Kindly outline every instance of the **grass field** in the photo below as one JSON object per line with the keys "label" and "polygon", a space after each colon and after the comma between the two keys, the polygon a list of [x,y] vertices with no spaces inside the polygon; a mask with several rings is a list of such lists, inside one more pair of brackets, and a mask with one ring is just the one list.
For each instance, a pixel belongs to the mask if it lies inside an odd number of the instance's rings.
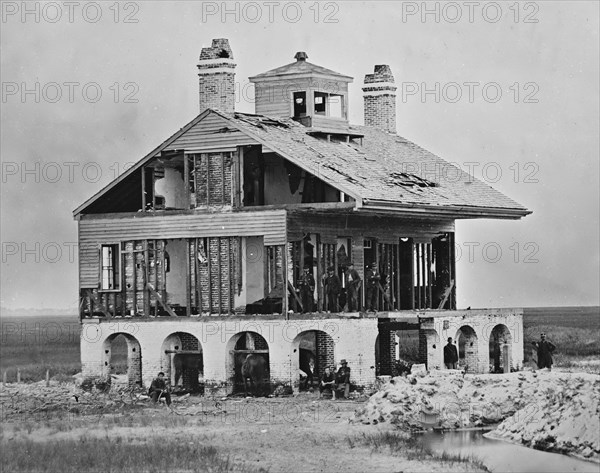
{"label": "grass field", "polygon": [[[0,339],[0,371],[6,372],[7,382],[14,382],[17,378],[17,369],[21,374],[21,381],[26,382],[44,380],[48,369],[52,378],[64,378],[69,377],[81,371],[80,360],[80,324],[77,316],[23,316],[21,317],[4,317],[0,319],[1,324]],[[112,360],[116,373],[126,372],[126,345],[125,340],[115,339],[112,348]]]}
{"label": "grass field", "polygon": [[[52,378],[66,378],[80,371],[80,351],[79,340],[80,326],[77,316],[37,316],[27,317],[1,317],[0,362],[0,371],[5,372],[9,382],[16,381],[18,368],[21,373],[21,381],[38,381],[44,379],[48,369]],[[550,340],[557,345],[556,366],[572,367],[576,358],[587,358],[592,360],[600,358],[600,307],[552,307],[550,308],[526,308],[524,312],[524,343],[526,360],[530,355],[532,341],[538,341],[540,332],[545,332]],[[412,361],[418,354],[418,338],[416,330],[401,336],[401,358]],[[124,341],[114,340],[112,348],[112,361],[116,373],[124,373],[126,366],[126,345]]]}

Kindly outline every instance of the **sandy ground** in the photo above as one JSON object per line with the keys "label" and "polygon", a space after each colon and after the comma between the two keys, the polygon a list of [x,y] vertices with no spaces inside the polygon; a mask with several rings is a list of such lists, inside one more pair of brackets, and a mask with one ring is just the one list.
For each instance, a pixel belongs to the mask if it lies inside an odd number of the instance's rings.
{"label": "sandy ground", "polygon": [[[39,383],[35,385],[10,385],[0,393],[3,409],[2,445],[10,447],[10,441],[29,438],[38,441],[120,436],[130,442],[146,442],[166,436],[176,437],[190,443],[215,446],[226,451],[236,463],[276,472],[302,471],[313,472],[396,472],[407,471],[422,472],[479,471],[473,465],[418,459],[409,460],[384,448],[376,451],[355,440],[364,434],[369,435],[391,427],[351,423],[354,413],[367,400],[316,400],[316,394],[304,393],[296,397],[278,398],[229,398],[225,400],[209,400],[192,397],[175,400],[170,410],[165,406],[154,407],[146,400],[137,400],[133,411],[128,409],[127,416],[152,417],[151,425],[119,425],[120,409],[129,405],[125,396],[123,402],[114,397],[107,404],[109,408],[97,409],[102,396],[81,395],[74,387],[65,385],[46,387]],[[55,427],[42,412],[48,414],[53,411],[52,399],[67,405],[72,420],[69,429]],[[63,422],[70,422],[61,416]],[[36,386],[28,389],[23,386]]]}

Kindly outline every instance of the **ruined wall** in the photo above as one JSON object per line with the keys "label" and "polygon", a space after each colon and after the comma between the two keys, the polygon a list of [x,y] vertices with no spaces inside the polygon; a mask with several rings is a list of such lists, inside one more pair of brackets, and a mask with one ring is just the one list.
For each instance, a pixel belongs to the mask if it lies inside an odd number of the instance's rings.
{"label": "ruined wall", "polygon": [[310,330],[320,330],[330,335],[334,346],[325,348],[334,350],[336,364],[344,357],[352,370],[351,383],[360,386],[372,385],[375,380],[375,341],[378,332],[376,319],[334,319],[292,320],[239,318],[206,320],[198,319],[181,320],[98,322],[98,320],[82,323],[81,350],[82,371],[84,376],[99,376],[103,374],[104,348],[116,333],[124,333],[139,344],[142,363],[141,367],[143,383],[146,387],[164,366],[164,353],[160,353],[165,339],[174,333],[188,333],[198,339],[200,347],[204,354],[204,375],[207,385],[206,394],[228,394],[233,387],[227,378],[227,365],[231,356],[227,349],[227,344],[230,339],[241,332],[250,331],[261,334],[268,343],[270,365],[271,383],[292,386],[298,376],[298,353],[294,353],[294,341],[300,333]]}
{"label": "ruined wall", "polygon": [[420,354],[423,362],[427,363],[428,369],[436,368],[444,369],[443,358],[443,348],[447,343],[447,338],[452,337],[455,343],[461,331],[465,339],[464,348],[464,355],[459,362],[459,369],[467,367],[467,371],[473,373],[488,373],[490,369],[490,344],[494,339],[493,331],[499,324],[506,327],[502,332],[509,347],[511,358],[511,365],[512,369],[523,368],[523,309],[479,309],[474,310],[431,312],[424,311],[420,315]]}

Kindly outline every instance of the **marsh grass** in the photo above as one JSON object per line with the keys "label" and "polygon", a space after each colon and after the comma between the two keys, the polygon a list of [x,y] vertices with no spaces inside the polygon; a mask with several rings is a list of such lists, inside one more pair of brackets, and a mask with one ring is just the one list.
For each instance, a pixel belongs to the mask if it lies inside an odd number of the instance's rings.
{"label": "marsh grass", "polygon": [[409,460],[431,460],[440,461],[451,464],[456,463],[463,463],[483,471],[488,471],[484,464],[479,460],[470,455],[456,454],[445,452],[437,452],[423,445],[417,437],[409,436],[403,433],[399,433],[391,431],[385,431],[372,434],[363,434],[359,436],[347,437],[347,443],[350,448],[354,448],[359,445],[363,445],[371,448],[373,452],[389,452],[390,454],[400,456]]}
{"label": "marsh grass", "polygon": [[2,471],[21,472],[75,473],[86,472],[119,473],[156,472],[178,472],[182,471],[197,472],[263,472],[267,470],[247,467],[212,445],[203,445],[191,438],[187,440],[165,438],[155,438],[140,442],[133,442],[119,438],[90,438],[82,437],[77,440],[67,440],[36,442],[27,440],[4,442],[3,447]]}
{"label": "marsh grass", "polygon": [[[77,316],[23,316],[19,317],[1,317],[0,371],[6,372],[8,382],[15,382],[17,378],[17,369],[21,371],[21,382],[32,382],[44,380],[48,369],[52,378],[62,381],[70,380],[73,375],[81,371],[80,354],[80,326]],[[127,360],[127,351],[126,342],[118,336],[113,343],[111,364],[115,374],[121,374],[126,372]]]}

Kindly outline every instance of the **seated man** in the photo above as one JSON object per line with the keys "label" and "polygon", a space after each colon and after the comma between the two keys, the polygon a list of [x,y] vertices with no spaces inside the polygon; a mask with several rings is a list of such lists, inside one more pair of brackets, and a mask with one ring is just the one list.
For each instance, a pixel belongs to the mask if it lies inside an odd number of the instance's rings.
{"label": "seated man", "polygon": [[335,382],[335,377],[329,367],[326,367],[324,373],[321,378],[319,385],[319,400],[322,396],[322,394],[325,389],[330,389],[332,393],[332,397],[335,401],[336,398],[335,387],[334,388]]}
{"label": "seated man", "polygon": [[336,375],[336,383],[335,390],[339,390],[344,389],[344,396],[346,399],[349,395],[350,381],[350,369],[347,365],[347,361],[343,358],[340,362],[341,366],[338,371]]}
{"label": "seated man", "polygon": [[156,378],[153,380],[149,389],[149,394],[153,402],[156,404],[160,398],[160,397],[164,397],[168,407],[171,403],[171,397],[167,385],[165,381],[163,372],[159,372]]}

